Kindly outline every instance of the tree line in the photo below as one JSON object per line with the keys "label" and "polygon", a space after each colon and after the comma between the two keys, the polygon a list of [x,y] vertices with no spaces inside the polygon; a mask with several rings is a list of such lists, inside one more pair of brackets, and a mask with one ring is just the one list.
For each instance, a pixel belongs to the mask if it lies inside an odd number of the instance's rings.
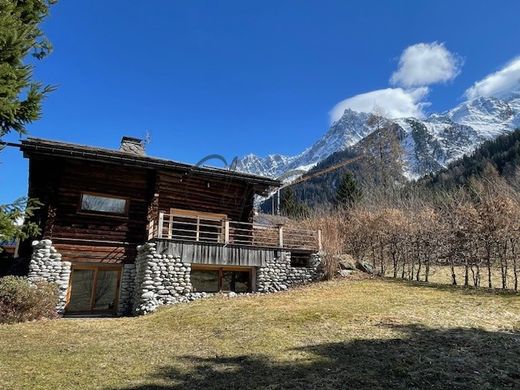
{"label": "tree line", "polygon": [[359,190],[354,187],[354,196],[342,194],[345,200],[344,206],[324,211],[314,211],[313,215],[299,222],[312,226],[319,225],[323,230],[324,245],[327,253],[327,271],[331,277],[337,268],[334,255],[349,253],[356,261],[369,263],[377,275],[410,280],[430,282],[434,270],[448,269],[451,284],[468,286],[511,289],[518,291],[520,274],[520,174],[507,180],[493,171],[482,178],[469,180],[467,184],[454,190],[431,190],[419,185],[412,185],[405,189],[385,190],[381,188],[365,189],[361,198]]}

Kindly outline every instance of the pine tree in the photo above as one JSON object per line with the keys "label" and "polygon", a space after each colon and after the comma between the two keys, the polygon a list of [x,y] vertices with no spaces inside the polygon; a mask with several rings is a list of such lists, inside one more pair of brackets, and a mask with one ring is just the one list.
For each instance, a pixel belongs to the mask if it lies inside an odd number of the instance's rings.
{"label": "pine tree", "polygon": [[[0,139],[7,134],[14,131],[21,135],[26,133],[26,126],[36,120],[40,118],[42,100],[53,88],[49,86],[44,86],[39,82],[33,80],[33,65],[29,64],[27,60],[30,55],[40,60],[51,52],[51,45],[44,35],[39,26],[49,12],[49,8],[56,0],[0,0]],[[33,200],[27,202],[22,198],[9,205],[0,205],[0,240],[10,240],[14,238],[24,238],[28,235],[35,233],[37,229],[36,225],[30,223],[19,227],[19,220],[30,216],[37,202]]]}
{"label": "pine tree", "polygon": [[296,198],[294,190],[290,187],[286,187],[282,192],[280,202],[280,208],[281,214],[289,217],[298,218],[304,218],[308,216],[310,211],[308,206],[298,201]]}
{"label": "pine tree", "polygon": [[350,208],[361,199],[362,194],[360,190],[356,181],[353,176],[350,172],[346,172],[341,178],[337,189],[336,198],[336,204],[341,207],[345,207]]}
{"label": "pine tree", "polygon": [[51,91],[52,87],[44,86],[39,82],[32,80],[33,72],[33,66],[27,63],[27,57],[31,55],[40,60],[51,52],[51,46],[38,26],[48,14],[49,6],[55,2],[51,0],[0,0],[0,138],[13,130],[23,135],[26,131],[26,125],[40,118],[42,100],[47,93]]}

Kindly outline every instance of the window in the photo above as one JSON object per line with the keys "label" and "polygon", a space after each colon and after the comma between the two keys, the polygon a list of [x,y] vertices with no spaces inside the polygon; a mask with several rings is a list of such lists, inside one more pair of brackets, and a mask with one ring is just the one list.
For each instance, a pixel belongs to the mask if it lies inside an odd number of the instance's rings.
{"label": "window", "polygon": [[292,251],[291,254],[291,267],[300,268],[309,268],[310,266],[310,254],[306,252],[302,252]]}
{"label": "window", "polygon": [[194,292],[219,292],[219,270],[192,270],[191,275],[191,282]]}
{"label": "window", "polygon": [[127,212],[127,207],[128,201],[127,199],[108,196],[83,193],[81,197],[81,211],[89,211],[102,213],[113,214],[125,215]]}
{"label": "window", "polygon": [[74,265],[72,270],[68,300],[66,308],[66,312],[114,312],[117,307],[121,268],[116,266]]}
{"label": "window", "polygon": [[230,291],[238,293],[245,293],[249,291],[250,277],[249,272],[239,271],[223,271],[222,274],[221,291]]}
{"label": "window", "polygon": [[213,293],[221,291],[224,292],[230,292],[243,293],[251,291],[251,283],[250,270],[237,270],[222,268],[192,269],[191,274],[191,282],[194,292],[202,292]]}

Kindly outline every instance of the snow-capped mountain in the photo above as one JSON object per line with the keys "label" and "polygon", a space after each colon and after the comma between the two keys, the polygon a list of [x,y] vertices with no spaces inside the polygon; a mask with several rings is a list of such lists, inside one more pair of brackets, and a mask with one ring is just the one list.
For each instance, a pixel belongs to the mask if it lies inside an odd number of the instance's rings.
{"label": "snow-capped mountain", "polygon": [[[480,143],[520,127],[520,92],[503,99],[488,97],[482,97],[462,103],[453,109],[440,114],[432,114],[424,119],[414,118],[386,119],[387,123],[399,126],[402,135],[401,142],[404,152],[405,170],[404,174],[411,179],[439,170],[451,162],[474,150]],[[288,156],[277,154],[261,157],[251,154],[244,157],[238,161],[237,170],[276,178],[285,175],[291,171],[307,171],[324,159],[334,153],[355,145],[376,129],[375,125],[371,125],[370,114],[354,111],[347,109],[339,120],[334,122],[326,134],[313,145],[296,156]]]}

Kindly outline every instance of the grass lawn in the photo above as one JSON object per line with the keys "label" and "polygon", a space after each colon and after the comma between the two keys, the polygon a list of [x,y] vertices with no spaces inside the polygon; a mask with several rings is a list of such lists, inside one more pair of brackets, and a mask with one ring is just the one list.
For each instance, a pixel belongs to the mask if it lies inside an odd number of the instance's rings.
{"label": "grass lawn", "polygon": [[0,389],[70,388],[144,389],[153,388],[245,389],[250,388],[426,388],[520,388],[520,296],[444,286],[375,279],[351,279],[317,284],[274,295],[228,298],[215,298],[166,308],[146,317],[113,319],[69,319],[0,326]]}

